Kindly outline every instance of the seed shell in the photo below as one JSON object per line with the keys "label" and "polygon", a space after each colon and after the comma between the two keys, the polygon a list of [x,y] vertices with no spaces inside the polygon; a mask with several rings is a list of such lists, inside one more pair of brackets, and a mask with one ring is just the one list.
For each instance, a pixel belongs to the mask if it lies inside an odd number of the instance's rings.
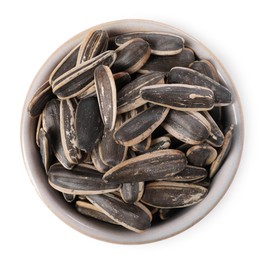
{"label": "seed shell", "polygon": [[93,204],[99,208],[109,217],[114,221],[126,228],[133,231],[138,233],[150,228],[151,224],[152,216],[149,210],[142,204],[138,202],[134,204],[127,204],[117,197],[109,194],[104,195],[90,195],[86,198]]}
{"label": "seed shell", "polygon": [[99,194],[111,192],[119,189],[121,185],[111,183],[107,183],[102,180],[102,174],[98,172],[95,168],[89,165],[85,164],[80,164],[76,166],[71,170],[68,170],[59,164],[55,164],[50,167],[48,172],[49,184],[55,189],[61,192],[69,194],[80,195],[95,194]]}
{"label": "seed shell", "polygon": [[113,183],[121,183],[138,182],[159,179],[173,176],[177,173],[181,171],[185,168],[187,163],[185,155],[181,152],[177,150],[166,149],[164,150],[156,151],[151,153],[147,153],[124,161],[116,166],[112,168],[104,174],[103,179],[106,181]]}
{"label": "seed shell", "polygon": [[149,183],[145,186],[145,190],[141,201],[146,204],[154,207],[163,208],[178,208],[187,207],[198,203],[207,195],[208,189],[199,185],[182,183],[161,181],[156,181],[158,182],[153,182]]}
{"label": "seed shell", "polygon": [[143,194],[144,188],[144,182],[136,182],[132,183],[123,183],[121,188],[120,191],[121,196],[124,202],[131,204],[132,204],[140,200]]}
{"label": "seed shell", "polygon": [[225,106],[231,104],[232,100],[231,96],[231,92],[224,86],[212,79],[199,72],[189,68],[180,67],[176,67],[171,69],[168,75],[168,83],[178,83],[182,84],[195,85],[209,88],[213,91],[215,99],[215,106]]}
{"label": "seed shell", "polygon": [[117,92],[121,90],[126,84],[130,83],[131,79],[131,77],[129,73],[127,72],[120,72],[113,74],[113,75],[115,82]]}
{"label": "seed shell", "polygon": [[93,97],[90,97],[85,99],[80,100],[76,112],[76,128],[77,144],[78,148],[86,152],[86,153],[90,153],[94,148],[97,143],[101,138],[103,133],[103,126],[97,101],[97,99]]}
{"label": "seed shell", "polygon": [[119,46],[132,39],[139,38],[143,39],[144,40],[150,44],[151,52],[152,53],[156,55],[175,55],[181,52],[184,46],[184,39],[181,37],[177,35],[168,33],[160,32],[130,32],[132,33],[127,33],[120,35],[115,38],[115,43]]}
{"label": "seed shell", "polygon": [[37,126],[36,129],[36,133],[35,137],[36,143],[38,147],[40,146],[39,141],[39,136],[40,130],[42,127],[42,114],[40,114],[38,120]]}
{"label": "seed shell", "polygon": [[179,54],[175,55],[167,56],[163,56],[151,55],[148,60],[138,72],[143,73],[149,73],[155,71],[164,72],[168,72],[174,67],[180,66],[183,67],[188,67],[191,62],[195,61],[195,56],[194,51],[188,48],[184,48]]}
{"label": "seed shell", "polygon": [[66,201],[69,203],[71,203],[75,200],[76,196],[77,195],[72,194],[62,193],[65,200]]}
{"label": "seed shell", "polygon": [[164,121],[162,125],[168,132],[176,138],[186,143],[191,144],[198,144],[204,142],[208,137],[211,130],[211,127],[209,123],[199,112],[195,112],[181,111],[171,110],[168,115]]}
{"label": "seed shell", "polygon": [[39,134],[40,153],[41,155],[43,165],[46,173],[47,173],[53,161],[53,156],[51,146],[51,142],[48,135],[44,130],[45,129],[41,128]]}
{"label": "seed shell", "polygon": [[132,39],[123,44],[117,49],[116,48],[117,58],[113,65],[112,70],[114,73],[123,71],[127,72],[131,74],[139,70],[145,63],[148,59],[151,53],[151,49],[148,43],[145,41],[141,39]]}
{"label": "seed shell", "polygon": [[103,173],[107,172],[110,168],[110,166],[109,166],[102,161],[99,150],[99,144],[97,144],[95,148],[94,148],[92,152],[91,157],[93,164],[97,170],[101,173]]}
{"label": "seed shell", "polygon": [[116,119],[117,111],[117,106],[116,87],[114,79],[111,71],[109,67],[101,65],[95,69],[94,76],[96,90],[99,107],[102,120],[106,129],[111,131],[114,128]]}
{"label": "seed shell", "polygon": [[197,111],[210,110],[214,105],[214,95],[213,91],[208,88],[198,86],[194,86],[183,84],[158,84],[156,85],[151,85],[143,87],[140,92],[141,97],[145,100],[149,102],[171,108],[172,109],[184,111]]}

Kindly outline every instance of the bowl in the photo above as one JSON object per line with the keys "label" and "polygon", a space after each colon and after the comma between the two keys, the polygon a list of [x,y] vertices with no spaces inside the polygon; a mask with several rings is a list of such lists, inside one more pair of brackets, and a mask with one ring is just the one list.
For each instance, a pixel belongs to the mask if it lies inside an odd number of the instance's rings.
{"label": "bowl", "polygon": [[[69,40],[60,47],[48,58],[35,77],[30,87],[26,97],[21,120],[21,146],[25,164],[27,170],[30,178],[39,196],[46,205],[54,214],[71,227],[80,232],[88,236],[101,240],[114,243],[125,244],[137,244],[148,243],[164,239],[178,234],[189,228],[206,216],[217,204],[227,191],[236,173],[240,160],[243,147],[244,128],[242,110],[239,97],[235,87],[229,75],[216,57],[200,42],[184,32],[178,29],[168,25],[152,21],[144,20],[119,20],[98,25],[80,33]],[[208,59],[215,67],[219,75],[221,82],[225,84],[230,90],[233,97],[233,104],[224,108],[225,119],[228,124],[234,124],[234,133],[232,145],[227,158],[212,182],[209,192],[205,199],[196,205],[182,210],[175,216],[162,223],[160,222],[144,232],[139,234],[125,229],[122,227],[101,222],[86,217],[80,214],[72,207],[67,204],[61,195],[48,184],[47,177],[43,168],[38,148],[35,143],[35,131],[37,119],[31,118],[27,112],[27,107],[35,92],[48,77],[52,70],[65,55],[76,45],[80,42],[90,29],[104,29],[112,36],[126,32],[146,30],[153,31],[160,31],[178,34],[184,38],[187,46],[193,49],[197,55],[199,59]]]}

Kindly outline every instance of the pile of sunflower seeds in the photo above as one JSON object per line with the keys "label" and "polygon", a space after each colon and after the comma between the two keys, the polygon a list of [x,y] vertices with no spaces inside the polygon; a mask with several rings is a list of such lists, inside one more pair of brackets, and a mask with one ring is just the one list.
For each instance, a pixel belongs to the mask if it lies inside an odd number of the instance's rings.
{"label": "pile of sunflower seeds", "polygon": [[44,168],[47,174],[49,184],[63,195],[66,201],[70,203],[82,214],[113,224],[117,224],[136,232],[141,232],[150,227],[155,218],[166,219],[180,208],[191,206],[200,202],[206,197],[212,179],[219,170],[227,155],[232,142],[233,126],[225,125],[222,107],[230,105],[232,101],[231,93],[227,87],[221,84],[215,67],[207,60],[198,60],[193,50],[186,47],[184,39],[177,35],[160,32],[133,32],[111,37],[103,30],[90,31],[82,42],[70,51],[54,69],[47,80],[35,94],[28,107],[28,111],[31,117],[38,117],[36,132],[36,142],[39,148]]}

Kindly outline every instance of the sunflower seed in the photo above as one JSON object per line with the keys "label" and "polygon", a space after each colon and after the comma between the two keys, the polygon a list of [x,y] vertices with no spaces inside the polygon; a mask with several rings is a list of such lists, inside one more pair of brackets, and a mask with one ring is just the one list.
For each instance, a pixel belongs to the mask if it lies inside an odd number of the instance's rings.
{"label": "sunflower seed", "polygon": [[86,90],[81,93],[77,96],[78,99],[82,99],[90,97],[96,97],[96,88],[94,82],[94,80],[89,84],[90,85],[86,87]]}
{"label": "sunflower seed", "polygon": [[[106,181],[113,183],[121,183],[138,182],[158,179],[173,176],[177,173],[183,170],[186,166],[186,160],[185,156],[182,152],[175,150],[166,149],[166,150],[157,151],[138,156],[134,158],[129,159],[125,161],[112,168],[104,174],[103,179]],[[165,164],[164,162],[168,162]]]}
{"label": "sunflower seed", "polygon": [[170,138],[166,136],[163,136],[152,140],[151,145],[149,149],[149,152],[153,151],[158,150],[168,149],[169,148],[171,144],[171,140]]}
{"label": "sunflower seed", "polygon": [[195,56],[194,51],[188,48],[184,48],[179,54],[175,55],[167,56],[163,56],[151,55],[148,60],[138,72],[143,73],[147,73],[155,71],[164,72],[169,72],[173,67],[177,67],[179,66],[184,67],[188,67],[191,62],[195,61]]}
{"label": "sunflower seed", "polygon": [[160,83],[164,83],[164,78],[165,74],[160,72],[155,72],[144,75],[143,75],[137,78],[128,84],[126,85],[118,92],[117,97],[118,114],[124,113],[141,106],[146,103],[140,96],[140,91],[144,86],[157,84]]}
{"label": "sunflower seed", "polygon": [[106,129],[112,131],[115,125],[117,111],[117,107],[116,88],[114,79],[111,71],[109,67],[101,65],[99,65],[95,70],[94,75],[97,97],[100,110],[101,117],[103,122]]}
{"label": "sunflower seed", "polygon": [[158,106],[153,106],[142,112],[137,115],[124,123],[120,128],[115,131],[114,135],[114,139],[119,143],[125,146],[131,146],[136,144],[142,141],[148,137],[163,121],[167,115],[170,109]]}
{"label": "sunflower seed", "polygon": [[51,142],[48,135],[44,130],[45,129],[41,128],[39,134],[39,135],[40,152],[42,160],[45,171],[47,173],[53,161],[53,156],[51,146]]}
{"label": "sunflower seed", "polygon": [[219,82],[219,77],[217,72],[215,68],[211,62],[207,60],[198,60],[200,61],[195,61],[189,65],[189,69],[190,68],[199,72],[205,75],[218,82]]}
{"label": "sunflower seed", "polygon": [[95,30],[97,31],[92,31],[88,33],[88,34],[81,43],[80,48],[77,59],[77,64],[79,64],[93,58],[106,51],[108,46],[108,35],[106,31],[102,30]]}
{"label": "sunflower seed", "polygon": [[163,179],[164,180],[168,181],[183,182],[189,182],[200,181],[206,178],[208,174],[205,168],[189,165],[188,164],[185,168],[185,169],[171,177]]}
{"label": "sunflower seed", "polygon": [[99,208],[109,217],[114,221],[120,225],[128,229],[138,233],[150,228],[151,225],[152,215],[148,209],[142,204],[138,202],[134,204],[127,204],[117,197],[109,194],[104,195],[90,195],[86,197],[91,203]]}
{"label": "sunflower seed", "polygon": [[186,155],[187,158],[190,164],[201,167],[209,165],[216,159],[217,155],[217,151],[213,147],[208,144],[204,143],[205,144],[200,144],[193,146],[187,150]]}
{"label": "sunflower seed", "polygon": [[67,169],[70,169],[74,166],[67,159],[64,153],[64,151],[61,140],[60,129],[60,101],[56,99],[53,99],[47,103],[43,111],[42,122],[43,128],[50,138],[53,152],[58,161]]}
{"label": "sunflower seed", "polygon": [[99,194],[111,192],[119,189],[120,185],[115,184],[111,183],[107,183],[102,180],[102,174],[98,172],[95,168],[89,165],[85,164],[80,164],[76,166],[71,170],[68,170],[59,164],[55,164],[50,167],[48,172],[49,184],[55,189],[61,192],[69,194],[81,195],[92,194]]}
{"label": "sunflower seed", "polygon": [[81,158],[81,153],[79,149],[77,147],[77,141],[75,125],[75,110],[74,105],[71,100],[67,99],[68,100],[61,100],[60,103],[60,132],[62,145],[63,147],[64,153],[68,161],[73,164],[77,164],[78,162]]}
{"label": "sunflower seed", "polygon": [[122,122],[122,117],[118,116],[116,121],[115,128],[111,131],[109,131],[105,129],[102,139],[99,144],[99,148],[98,146],[100,158],[104,164],[110,166],[108,167],[112,167],[118,164],[124,160],[125,160],[127,152],[127,147],[123,147],[125,146],[116,143],[113,137],[114,132],[121,126]]}
{"label": "sunflower seed", "polygon": [[202,114],[207,120],[210,123],[211,127],[211,131],[209,136],[206,141],[207,142],[213,146],[218,147],[222,146],[224,140],[224,136],[222,132],[218,126],[215,121],[208,112],[209,111],[203,111]]}
{"label": "sunflower seed", "polygon": [[131,149],[136,152],[141,152],[139,153],[147,152],[149,150],[151,143],[152,139],[150,134],[147,138],[140,142],[132,146]]}
{"label": "sunflower seed", "polygon": [[131,77],[129,73],[127,72],[120,72],[113,74],[113,75],[115,82],[117,92],[118,91],[122,89],[126,84],[130,83],[131,79]]}
{"label": "sunflower seed", "polygon": [[150,44],[151,52],[152,53],[156,55],[175,55],[181,52],[184,46],[184,39],[181,37],[177,35],[168,33],[160,32],[130,32],[132,33],[127,33],[120,35],[115,38],[115,43],[119,46],[132,39],[139,38],[143,39],[144,40]]}
{"label": "sunflower seed", "polygon": [[78,148],[86,152],[86,153],[90,153],[101,138],[103,133],[103,124],[101,119],[99,110],[97,100],[96,98],[91,97],[89,98],[83,99],[79,102],[76,113],[76,128],[77,144]]}
{"label": "sunflower seed", "polygon": [[40,146],[39,141],[39,136],[40,130],[42,127],[42,114],[40,114],[38,120],[37,126],[36,129],[36,133],[35,137],[36,143],[38,147]]}
{"label": "sunflower seed", "polygon": [[168,83],[178,83],[182,84],[195,85],[209,88],[213,91],[215,99],[215,105],[218,106],[225,106],[231,104],[232,101],[231,96],[231,92],[224,86],[212,79],[197,71],[193,70],[189,68],[180,67],[176,67],[171,69],[168,75]]}
{"label": "sunflower seed", "polygon": [[55,80],[68,71],[72,69],[76,66],[77,62],[77,58],[80,48],[80,44],[76,46],[67,54],[66,55],[55,68],[50,75],[49,79],[49,83],[52,85]]}
{"label": "sunflower seed", "polygon": [[154,207],[163,208],[180,208],[190,206],[199,203],[207,194],[208,190],[204,187],[198,185],[182,183],[161,181],[156,181],[158,182],[153,182],[149,183],[145,186],[145,190],[141,201],[146,204]]}
{"label": "sunflower seed", "polygon": [[117,224],[117,223],[107,216],[100,208],[95,206],[89,202],[79,200],[78,202],[77,200],[75,206],[78,212],[84,215],[94,218],[98,220],[112,224]]}
{"label": "sunflower seed", "polygon": [[158,211],[159,216],[161,220],[165,220],[170,218],[175,215],[175,214],[181,210],[182,209],[175,208],[171,209],[165,208],[160,208]]}
{"label": "sunflower seed", "polygon": [[212,164],[210,168],[210,172],[209,177],[212,178],[213,178],[223,163],[230,149],[232,142],[233,133],[234,125],[231,125],[225,135],[223,145],[222,144],[221,150],[218,155],[214,162]]}
{"label": "sunflower seed", "polygon": [[52,89],[48,81],[47,81],[45,82],[44,82],[34,95],[28,106],[28,112],[31,117],[35,117],[39,116],[42,112],[47,102],[51,100],[51,99],[55,97],[53,93],[52,94]]}
{"label": "sunflower seed", "polygon": [[72,194],[62,193],[65,200],[66,201],[69,203],[72,203],[75,199],[76,195]]}
{"label": "sunflower seed", "polygon": [[124,202],[131,204],[132,204],[140,200],[142,196],[144,189],[144,182],[135,182],[133,183],[123,183],[120,192],[121,196]]}
{"label": "sunflower seed", "polygon": [[91,157],[93,164],[97,170],[101,173],[103,173],[107,172],[110,168],[111,167],[107,165],[103,162],[99,153],[99,144],[97,144],[95,148],[94,148],[92,152]]}
{"label": "sunflower seed", "polygon": [[198,144],[204,142],[208,137],[211,130],[211,127],[209,123],[199,112],[195,112],[181,111],[171,110],[168,115],[164,121],[162,125],[166,130],[176,138],[186,143],[191,144]]}
{"label": "sunflower seed", "polygon": [[52,85],[53,92],[61,99],[71,98],[77,96],[87,89],[87,88],[91,87],[91,83],[93,79],[94,73],[95,68],[99,65],[104,65],[111,66],[116,58],[116,53],[113,51],[107,51],[83,63],[79,64],[72,69],[66,72],[55,80]]}
{"label": "sunflower seed", "polygon": [[112,71],[115,73],[118,72],[125,71],[131,74],[139,70],[145,63],[148,59],[151,53],[151,50],[149,44],[145,41],[141,39],[132,39],[123,44],[117,49],[115,51],[117,54],[117,58],[114,63],[112,67]]}
{"label": "sunflower seed", "polygon": [[172,109],[184,111],[195,111],[210,110],[214,105],[214,95],[213,91],[208,88],[198,86],[194,86],[183,84],[159,84],[153,85],[143,87],[140,91],[141,98],[149,102],[171,108]]}

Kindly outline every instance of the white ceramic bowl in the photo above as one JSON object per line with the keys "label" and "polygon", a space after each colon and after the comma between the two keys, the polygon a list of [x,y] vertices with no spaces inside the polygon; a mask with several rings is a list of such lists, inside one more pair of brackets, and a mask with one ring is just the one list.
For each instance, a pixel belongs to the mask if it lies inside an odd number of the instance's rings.
{"label": "white ceramic bowl", "polygon": [[148,230],[143,233],[139,234],[132,232],[121,227],[97,221],[86,217],[80,214],[66,202],[60,194],[49,186],[47,181],[47,177],[41,164],[41,160],[37,146],[35,144],[35,134],[36,120],[29,117],[27,111],[28,104],[35,92],[48,77],[48,76],[57,64],[74,46],[80,42],[85,35],[87,30],[75,36],[60,47],[51,55],[41,68],[35,77],[30,87],[25,102],[21,122],[21,143],[24,160],[29,176],[39,195],[48,208],[63,221],[76,230],[94,238],[110,242],[124,244],[137,244],[153,242],[173,236],[189,228],[203,218],[211,211],[224,195],[229,187],[236,173],[240,160],[243,147],[243,135],[244,131],[242,110],[236,89],[231,79],[226,71],[215,56],[202,44],[197,40],[180,30],[165,24],[144,20],[121,20],[102,24],[89,29],[105,29],[111,36],[126,32],[143,30],[169,32],[178,34],[184,38],[187,46],[192,48],[200,59],[206,59],[212,62],[217,70],[222,82],[229,88],[233,96],[233,104],[224,109],[226,116],[227,124],[233,123],[235,126],[232,146],[229,154],[225,162],[212,182],[211,187],[207,196],[203,201],[196,205],[182,210],[177,216],[153,226]]}

